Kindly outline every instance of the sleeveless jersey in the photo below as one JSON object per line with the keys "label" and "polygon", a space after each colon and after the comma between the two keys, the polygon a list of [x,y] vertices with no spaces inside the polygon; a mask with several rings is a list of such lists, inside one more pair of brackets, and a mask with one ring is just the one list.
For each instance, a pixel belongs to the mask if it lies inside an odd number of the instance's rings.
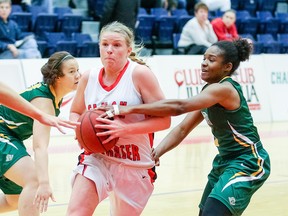
{"label": "sleeveless jersey", "polygon": [[[88,110],[103,105],[134,105],[143,103],[140,93],[135,88],[132,78],[133,71],[138,64],[135,62],[128,60],[125,66],[114,83],[110,86],[105,86],[103,79],[104,68],[91,70],[84,94],[85,105]],[[127,134],[125,137],[121,137],[115,146],[110,150],[102,154],[106,159],[125,164],[127,166],[139,167],[148,169],[154,166],[154,163],[151,158],[151,146],[148,134],[137,134],[131,135]],[[130,115],[120,116],[121,121],[128,124],[134,122],[141,121],[146,117],[142,114],[128,114]]]}
{"label": "sleeveless jersey", "polygon": [[[17,138],[22,141],[30,137],[33,133],[33,124],[34,120],[31,118],[15,111],[11,109],[1,105],[0,108],[0,134],[10,135]],[[24,91],[20,95],[29,102],[38,97],[47,98],[52,99],[56,116],[58,116],[60,112],[59,108],[62,102],[62,100],[57,103],[54,95],[51,91],[49,87],[44,83],[37,83],[32,86]]]}
{"label": "sleeveless jersey", "polygon": [[[215,145],[217,146],[220,156],[224,156],[229,157],[235,156],[245,152],[254,151],[254,145],[261,145],[260,139],[258,134],[257,129],[254,125],[252,117],[250,112],[245,98],[244,98],[240,84],[236,82],[230,77],[221,81],[220,83],[226,81],[230,82],[234,87],[237,91],[240,97],[240,107],[235,110],[227,110],[219,104],[216,104],[206,109],[201,110],[202,114],[211,128],[214,136]],[[206,85],[203,89],[208,86]]]}

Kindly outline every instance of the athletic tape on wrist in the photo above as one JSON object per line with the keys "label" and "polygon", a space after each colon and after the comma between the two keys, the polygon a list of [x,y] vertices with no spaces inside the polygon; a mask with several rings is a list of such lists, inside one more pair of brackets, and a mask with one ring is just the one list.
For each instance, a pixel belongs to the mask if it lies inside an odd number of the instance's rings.
{"label": "athletic tape on wrist", "polygon": [[120,113],[119,106],[117,105],[113,105],[114,113],[114,115],[119,115]]}
{"label": "athletic tape on wrist", "polygon": [[113,118],[114,116],[114,114],[109,110],[107,111],[106,112],[106,113],[109,118]]}

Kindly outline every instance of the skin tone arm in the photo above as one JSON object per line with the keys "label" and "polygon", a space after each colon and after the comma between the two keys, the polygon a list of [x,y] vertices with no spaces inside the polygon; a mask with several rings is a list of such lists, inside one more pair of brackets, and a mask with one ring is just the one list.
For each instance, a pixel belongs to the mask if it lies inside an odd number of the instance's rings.
{"label": "skin tone arm", "polygon": [[[228,110],[232,110],[238,108],[240,104],[240,99],[238,94],[231,84],[227,82],[217,83],[211,84],[200,93],[192,98],[186,99],[170,99],[158,101],[150,104],[143,104],[135,106],[119,106],[120,115],[124,115],[134,113],[140,113],[148,115],[159,116],[175,116],[183,114],[189,112],[206,108],[218,103]],[[102,117],[106,117],[104,113]],[[108,108],[104,110],[109,110]]]}
{"label": "skin tone arm", "polygon": [[155,149],[154,148],[151,154],[156,163],[156,165],[160,165],[159,159],[162,155],[176,147],[181,143],[184,139],[196,126],[202,122],[203,118],[201,112],[197,110],[189,113],[187,115],[181,123],[176,127],[171,130],[168,134]]}
{"label": "skin tone arm", "polygon": [[[42,204],[46,204],[50,197],[55,202],[50,185],[48,171],[48,146],[50,138],[50,127],[42,124],[36,120],[33,126],[33,146],[36,170],[39,183],[38,189],[36,193],[34,202],[40,211],[41,212],[45,212],[47,209],[47,205]],[[53,108],[52,100],[45,98],[35,98],[31,103],[38,108],[51,115],[55,115],[54,106]]]}
{"label": "skin tone arm", "polygon": [[6,47],[11,51],[12,55],[16,58],[19,54],[19,51],[18,50],[14,44],[10,44]]}
{"label": "skin tone arm", "polygon": [[74,129],[78,123],[69,121],[63,120],[55,116],[48,115],[48,114],[43,112],[21,97],[21,96],[8,86],[1,82],[0,83],[0,103],[25,115],[37,120],[43,124],[52,126],[57,128],[60,132],[65,133],[61,126]]}
{"label": "skin tone arm", "polygon": [[[113,138],[125,136],[127,134],[139,134],[150,133],[166,129],[170,126],[171,120],[170,116],[163,117],[150,116],[146,116],[145,120],[127,124],[122,123],[120,119],[118,122],[116,117],[114,121],[107,119],[99,118],[97,119],[105,124],[102,125],[97,125],[97,128],[107,129],[108,131],[96,134],[99,136],[104,135],[111,135],[104,143],[108,142]],[[133,81],[136,88],[141,95],[143,100],[145,104],[152,103],[163,99],[164,95],[156,78],[152,71],[146,66],[138,65],[133,73]],[[154,89],[152,94],[151,89]]]}

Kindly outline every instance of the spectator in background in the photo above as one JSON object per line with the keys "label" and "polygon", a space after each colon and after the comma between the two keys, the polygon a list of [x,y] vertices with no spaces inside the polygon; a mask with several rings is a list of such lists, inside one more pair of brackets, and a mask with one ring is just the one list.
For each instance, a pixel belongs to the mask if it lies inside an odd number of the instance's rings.
{"label": "spectator in background", "polygon": [[[112,22],[116,21],[120,22],[128,27],[135,32],[135,27],[140,4],[139,5],[139,0],[106,0],[104,4],[102,18],[101,16],[99,31],[101,31],[102,27]],[[127,12],[127,9],[129,9],[129,12]]]}
{"label": "spectator in background", "polygon": [[178,7],[178,1],[176,0],[163,0],[162,5],[162,7],[168,11],[169,13],[170,14],[171,14],[171,10],[177,9]]}
{"label": "spectator in background", "polygon": [[222,17],[215,18],[215,19],[211,21],[212,26],[216,35],[217,35],[219,41],[222,40],[226,40],[231,41],[238,38],[239,37],[238,35],[237,28],[235,24],[236,20],[236,12],[232,9],[230,9],[225,12]]}
{"label": "spectator in background", "polygon": [[178,47],[185,47],[185,54],[204,54],[207,48],[217,41],[217,37],[208,18],[208,9],[207,5],[201,2],[200,2],[195,5],[194,12],[195,16],[184,25],[178,44]]}
{"label": "spectator in background", "polygon": [[25,59],[30,58],[41,58],[41,55],[37,47],[37,43],[32,34],[26,38],[22,33],[20,28],[16,22],[8,18],[11,12],[11,0],[0,0],[0,59],[14,59],[21,58]]}
{"label": "spectator in background", "polygon": [[194,15],[194,10],[195,4],[199,1],[195,0],[186,0],[186,9],[189,15]]}
{"label": "spectator in background", "polygon": [[148,13],[150,13],[151,8],[162,7],[162,0],[140,0],[140,7],[145,8]]}
{"label": "spectator in background", "polygon": [[222,11],[226,11],[230,9],[231,9],[231,0],[202,0],[200,1],[204,3],[208,6],[209,10],[210,11],[214,11],[218,10]]}

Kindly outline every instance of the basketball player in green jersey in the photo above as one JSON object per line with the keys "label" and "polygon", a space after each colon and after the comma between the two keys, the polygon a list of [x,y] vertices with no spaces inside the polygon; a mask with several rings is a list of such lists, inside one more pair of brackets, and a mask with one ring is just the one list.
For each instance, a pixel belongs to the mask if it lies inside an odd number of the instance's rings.
{"label": "basketball player in green jersey", "polygon": [[74,129],[78,123],[62,119],[59,118],[48,114],[42,111],[33,105],[23,98],[16,92],[11,88],[5,84],[1,82],[0,83],[0,104],[1,104],[21,113],[30,117],[38,121],[43,124],[52,126],[57,128],[60,132],[65,133],[61,127],[61,126]]}
{"label": "basketball player in green jersey", "polygon": [[[208,176],[208,182],[204,191],[200,204],[199,216],[220,216],[241,215],[248,205],[253,194],[261,187],[268,177],[270,173],[270,162],[268,153],[264,150],[247,104],[242,92],[240,85],[230,77],[239,66],[240,62],[248,59],[252,51],[252,47],[246,39],[239,39],[234,41],[220,41],[215,43],[206,50],[203,61],[201,65],[201,78],[207,82],[202,91],[197,95],[188,99],[164,100],[153,103],[134,106],[117,106],[101,108],[108,111],[102,117],[117,115],[123,115],[133,113],[140,113],[148,115],[157,116],[178,115],[189,112],[183,121],[169,133],[157,147],[153,150],[152,154],[157,164],[159,161],[159,157],[180,144],[183,139],[204,119],[206,120],[211,129],[214,136],[215,144],[219,152],[216,156],[213,162],[213,167]],[[98,119],[109,125],[96,126],[110,130],[101,135],[111,135],[108,141],[116,136],[121,136],[130,127],[121,123],[121,127],[117,127],[116,117],[114,122],[108,119]]]}
{"label": "basketball player in green jersey", "polygon": [[[31,216],[40,215],[40,212],[46,212],[49,198],[55,200],[50,186],[48,172],[48,154],[47,150],[50,136],[50,127],[6,107],[0,105],[0,188],[3,192],[0,196],[0,212],[6,212],[18,209],[19,215]],[[63,97],[76,89],[80,76],[76,59],[67,52],[57,52],[52,55],[41,69],[43,77],[43,82],[37,83],[24,91],[21,96],[42,111],[50,115],[58,116],[60,112],[60,107]],[[32,160],[25,147],[23,141],[30,137],[33,134],[33,143],[34,157],[35,161]]]}

